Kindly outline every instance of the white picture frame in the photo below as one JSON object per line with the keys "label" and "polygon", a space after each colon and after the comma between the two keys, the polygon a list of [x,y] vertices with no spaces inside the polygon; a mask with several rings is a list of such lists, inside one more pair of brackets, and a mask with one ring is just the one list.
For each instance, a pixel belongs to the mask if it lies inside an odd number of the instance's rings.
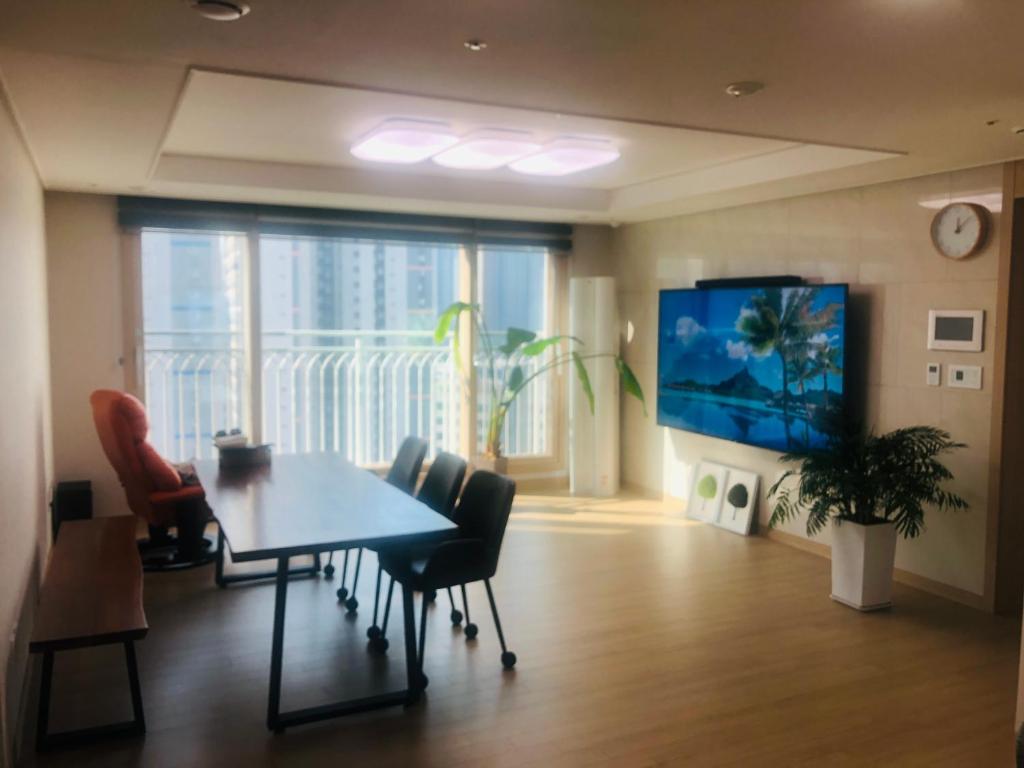
{"label": "white picture frame", "polygon": [[717,523],[724,495],[724,487],[728,471],[727,467],[713,462],[701,461],[698,465],[694,475],[687,506],[687,516],[691,519],[709,523]]}
{"label": "white picture frame", "polygon": [[751,471],[735,468],[728,468],[716,525],[732,532],[745,536],[750,534],[754,517],[758,506],[759,475]]}
{"label": "white picture frame", "polygon": [[[927,349],[934,350],[972,352],[983,352],[984,310],[929,310]],[[943,328],[955,322],[959,327],[955,337],[949,328]],[[962,333],[966,323],[970,321],[969,334]]]}

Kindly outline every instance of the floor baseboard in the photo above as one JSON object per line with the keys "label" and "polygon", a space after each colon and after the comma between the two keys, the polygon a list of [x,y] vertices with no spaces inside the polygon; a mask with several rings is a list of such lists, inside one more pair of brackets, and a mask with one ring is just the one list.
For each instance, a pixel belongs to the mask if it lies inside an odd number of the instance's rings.
{"label": "floor baseboard", "polygon": [[[993,613],[993,605],[983,596],[939,582],[902,569],[896,568],[894,572],[894,580],[899,583],[989,613]],[[831,548],[827,545],[789,533],[764,527],[760,531],[760,535],[770,540],[826,558],[831,560]]]}

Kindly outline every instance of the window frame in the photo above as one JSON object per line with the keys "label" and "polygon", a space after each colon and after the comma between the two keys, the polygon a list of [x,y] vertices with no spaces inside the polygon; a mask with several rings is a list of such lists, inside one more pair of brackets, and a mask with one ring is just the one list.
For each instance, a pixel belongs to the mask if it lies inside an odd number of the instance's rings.
{"label": "window frame", "polygon": [[[245,354],[246,402],[243,427],[256,443],[264,436],[262,378],[261,374],[262,348],[260,274],[260,227],[253,221],[247,228],[231,226],[222,229],[246,235],[247,244],[243,272],[243,321]],[[200,231],[186,226],[124,227],[121,234],[123,307],[125,389],[145,402],[143,297],[142,278],[142,234],[145,229],[171,231]],[[563,478],[567,475],[567,380],[564,366],[550,372],[549,396],[555,417],[544,425],[549,452],[544,455],[508,456],[508,473],[522,480],[548,481]],[[460,367],[466,374],[460,401],[459,453],[473,464],[481,458],[476,438],[477,386],[473,360],[479,341],[472,322],[465,315],[461,320],[462,345]],[[563,248],[548,247],[548,276],[547,315],[551,320],[551,332],[564,334],[568,324],[567,298],[568,294],[569,252]],[[481,245],[471,242],[459,244],[458,299],[474,303],[479,300],[477,277]],[[403,233],[402,240],[416,242],[415,233]],[[369,469],[382,470],[387,465],[370,465]]]}

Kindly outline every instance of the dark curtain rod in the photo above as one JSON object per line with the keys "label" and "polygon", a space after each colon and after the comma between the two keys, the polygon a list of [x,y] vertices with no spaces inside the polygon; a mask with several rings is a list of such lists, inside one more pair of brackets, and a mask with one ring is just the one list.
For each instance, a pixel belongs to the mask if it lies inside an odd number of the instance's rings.
{"label": "dark curtain rod", "polygon": [[120,196],[118,200],[118,223],[124,229],[151,228],[200,230],[247,231],[255,227],[260,233],[295,236],[340,237],[443,243],[542,246],[558,251],[569,251],[572,244],[572,227],[568,224],[396,213],[308,207]]}

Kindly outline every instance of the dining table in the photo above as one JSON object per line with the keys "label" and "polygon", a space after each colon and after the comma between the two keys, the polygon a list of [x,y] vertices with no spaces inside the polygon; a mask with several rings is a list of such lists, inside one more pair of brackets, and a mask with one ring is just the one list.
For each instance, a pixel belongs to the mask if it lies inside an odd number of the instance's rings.
{"label": "dining table", "polygon": [[373,473],[334,453],[276,454],[269,463],[257,466],[221,467],[216,459],[194,461],[196,474],[219,528],[219,547],[228,549],[232,562],[277,561],[273,575],[275,591],[266,725],[277,734],[289,727],[389,706],[414,703],[422,696],[423,682],[418,672],[413,593],[408,587],[402,587],[406,665],[406,688],[289,711],[280,711],[286,609],[292,559],[360,547],[379,548],[400,545],[421,545],[445,538],[456,528],[450,520]]}

